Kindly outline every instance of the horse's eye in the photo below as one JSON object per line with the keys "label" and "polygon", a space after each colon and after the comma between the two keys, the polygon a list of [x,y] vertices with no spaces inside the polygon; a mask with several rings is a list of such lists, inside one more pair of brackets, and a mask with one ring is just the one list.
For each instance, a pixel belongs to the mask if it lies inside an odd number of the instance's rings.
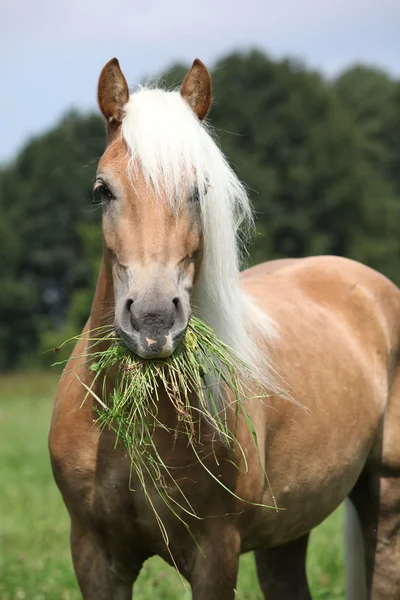
{"label": "horse's eye", "polygon": [[109,189],[106,184],[102,183],[97,185],[94,189],[93,194],[93,201],[96,203],[101,204],[105,202],[107,202],[113,199],[114,199],[114,197],[112,193]]}

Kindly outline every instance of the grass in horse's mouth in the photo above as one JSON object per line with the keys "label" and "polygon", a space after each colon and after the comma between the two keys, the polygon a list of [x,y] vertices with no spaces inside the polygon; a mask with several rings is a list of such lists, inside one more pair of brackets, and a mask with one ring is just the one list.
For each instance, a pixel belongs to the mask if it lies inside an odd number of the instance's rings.
{"label": "grass in horse's mouth", "polygon": [[[230,493],[239,499],[212,470],[209,458],[214,456],[217,466],[219,461],[213,452],[213,439],[225,445],[229,450],[239,452],[242,458],[243,469],[247,470],[246,454],[235,434],[238,419],[244,419],[252,434],[254,443],[258,448],[256,431],[244,404],[249,397],[255,398],[245,381],[254,380],[251,370],[230,348],[219,339],[213,330],[198,318],[192,317],[178,347],[171,356],[161,359],[142,359],[127,348],[116,335],[112,326],[100,327],[72,339],[77,340],[83,337],[89,344],[84,358],[93,374],[93,382],[89,385],[80,379],[87,392],[85,402],[90,395],[95,400],[94,409],[97,415],[96,424],[102,429],[109,429],[115,432],[116,442],[124,445],[130,459],[132,469],[154,511],[165,540],[168,544],[167,534],[157,510],[149,484],[153,487],[172,512],[188,527],[182,516],[182,511],[192,516],[197,517],[188,499],[175,479],[171,468],[164,463],[155,443],[155,435],[158,428],[171,435],[172,444],[183,437],[186,443],[192,450],[194,457],[215,480]],[[172,429],[160,420],[160,401],[169,401],[176,414],[176,424]],[[206,455],[202,444],[207,438],[210,451]],[[171,489],[179,492],[170,494]],[[115,385],[110,389],[110,382]]]}

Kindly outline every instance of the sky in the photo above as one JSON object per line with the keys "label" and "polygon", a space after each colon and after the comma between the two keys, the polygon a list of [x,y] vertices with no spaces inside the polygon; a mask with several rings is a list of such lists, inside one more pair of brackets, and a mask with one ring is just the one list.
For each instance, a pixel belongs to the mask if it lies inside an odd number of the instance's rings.
{"label": "sky", "polygon": [[0,4],[0,54],[2,58],[0,161],[5,162],[12,158],[27,139],[54,125],[63,114],[72,107],[88,110],[96,109],[96,88],[98,76],[104,64],[114,56],[118,58],[129,84],[133,86],[147,76],[155,76],[176,61],[190,62],[198,56],[211,70],[215,60],[235,49],[259,48],[276,58],[292,56],[332,77],[349,65],[360,62],[379,66],[400,79],[400,0],[274,0],[203,0],[195,3],[185,0],[3,0]]}

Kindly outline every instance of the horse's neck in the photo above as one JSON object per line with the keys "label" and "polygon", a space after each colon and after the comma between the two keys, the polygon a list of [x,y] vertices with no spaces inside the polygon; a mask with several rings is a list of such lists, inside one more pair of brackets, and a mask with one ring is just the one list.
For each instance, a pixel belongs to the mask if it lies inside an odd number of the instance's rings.
{"label": "horse's neck", "polygon": [[[111,270],[103,258],[101,265],[91,310],[89,320],[86,326],[86,348],[85,352],[87,353],[92,350],[90,341],[92,338],[101,337],[101,327],[112,325],[114,309],[114,293]],[[97,381],[93,382],[94,374],[90,368],[92,362],[88,356],[89,360],[85,361],[85,367],[86,373],[85,378],[88,385],[93,386],[92,391],[99,395],[103,394],[102,388],[103,384],[101,376]],[[110,342],[106,342],[96,343],[95,352],[103,351],[109,346]],[[114,386],[114,382],[111,381],[111,377],[107,376],[107,380],[110,388]]]}
{"label": "horse's neck", "polygon": [[103,258],[101,265],[98,279],[93,301],[91,311],[89,322],[89,328],[92,330],[111,323],[113,318],[114,297],[114,293],[111,269]]}

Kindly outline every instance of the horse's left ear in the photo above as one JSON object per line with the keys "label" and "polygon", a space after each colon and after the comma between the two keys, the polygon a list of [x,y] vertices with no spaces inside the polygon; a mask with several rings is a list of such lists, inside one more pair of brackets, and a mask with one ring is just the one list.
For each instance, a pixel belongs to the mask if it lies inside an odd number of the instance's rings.
{"label": "horse's left ear", "polygon": [[181,89],[181,95],[188,103],[199,119],[202,120],[206,117],[210,108],[212,100],[211,91],[211,77],[206,67],[199,59],[195,59],[191,68],[184,80]]}
{"label": "horse's left ear", "polygon": [[123,108],[129,99],[129,90],[128,85],[119,65],[119,61],[114,57],[103,68],[99,78],[98,87],[98,101],[99,107],[107,123],[107,127],[109,134],[115,131],[121,124],[123,117]]}

